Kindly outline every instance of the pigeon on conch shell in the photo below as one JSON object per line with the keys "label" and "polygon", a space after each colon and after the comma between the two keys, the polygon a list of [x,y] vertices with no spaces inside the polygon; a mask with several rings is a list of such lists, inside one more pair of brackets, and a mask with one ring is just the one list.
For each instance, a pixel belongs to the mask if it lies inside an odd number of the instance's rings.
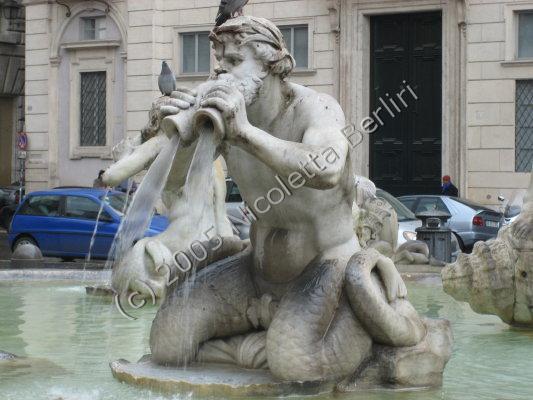
{"label": "pigeon on conch shell", "polygon": [[219,26],[223,24],[229,19],[234,17],[237,15],[243,15],[243,7],[247,4],[249,0],[222,0],[216,17],[216,26]]}
{"label": "pigeon on conch shell", "polygon": [[158,79],[159,90],[160,90],[162,94],[169,97],[171,93],[176,90],[177,86],[174,73],[168,65],[166,61],[162,61],[162,68],[161,73]]}

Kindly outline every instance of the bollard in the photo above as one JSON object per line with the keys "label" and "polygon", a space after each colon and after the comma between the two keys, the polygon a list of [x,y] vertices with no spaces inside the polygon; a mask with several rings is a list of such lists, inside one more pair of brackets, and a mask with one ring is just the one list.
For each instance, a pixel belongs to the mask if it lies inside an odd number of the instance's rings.
{"label": "bollard", "polygon": [[451,215],[447,213],[439,211],[427,211],[417,214],[416,213],[416,218],[421,219],[423,224],[422,227],[416,229],[417,236],[417,240],[423,241],[427,243],[429,249],[430,255],[436,259],[447,263],[451,262],[452,253],[451,242],[452,231],[444,225],[451,216]]}

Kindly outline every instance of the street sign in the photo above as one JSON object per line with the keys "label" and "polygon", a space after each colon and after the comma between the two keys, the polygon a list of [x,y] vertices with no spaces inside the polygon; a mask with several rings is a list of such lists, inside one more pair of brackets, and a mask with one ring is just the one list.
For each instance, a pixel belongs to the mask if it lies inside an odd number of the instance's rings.
{"label": "street sign", "polygon": [[24,151],[27,150],[28,142],[28,137],[26,133],[24,132],[19,132],[18,135],[17,141],[17,145],[19,149]]}

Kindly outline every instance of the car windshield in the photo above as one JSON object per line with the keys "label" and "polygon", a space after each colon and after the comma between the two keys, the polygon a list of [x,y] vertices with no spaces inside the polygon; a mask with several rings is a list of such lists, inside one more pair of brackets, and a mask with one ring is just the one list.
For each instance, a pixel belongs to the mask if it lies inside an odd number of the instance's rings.
{"label": "car windshield", "polygon": [[101,200],[104,200],[107,205],[108,205],[121,215],[125,215],[124,214],[126,210],[129,206],[131,202],[132,196],[128,196],[123,193],[115,193],[109,194],[104,198],[102,195]]}
{"label": "car windshield", "polygon": [[389,193],[381,189],[377,189],[376,193],[377,197],[381,198],[389,203],[397,213],[398,221],[401,222],[415,220],[417,219],[414,213],[412,212],[397,199]]}

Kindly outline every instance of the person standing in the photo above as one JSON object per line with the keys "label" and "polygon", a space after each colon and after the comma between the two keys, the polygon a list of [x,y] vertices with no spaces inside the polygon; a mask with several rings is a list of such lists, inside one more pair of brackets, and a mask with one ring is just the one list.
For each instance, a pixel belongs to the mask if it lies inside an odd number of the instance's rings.
{"label": "person standing", "polygon": [[456,186],[451,182],[451,178],[449,175],[445,175],[442,179],[442,195],[457,197],[458,197],[458,190]]}

